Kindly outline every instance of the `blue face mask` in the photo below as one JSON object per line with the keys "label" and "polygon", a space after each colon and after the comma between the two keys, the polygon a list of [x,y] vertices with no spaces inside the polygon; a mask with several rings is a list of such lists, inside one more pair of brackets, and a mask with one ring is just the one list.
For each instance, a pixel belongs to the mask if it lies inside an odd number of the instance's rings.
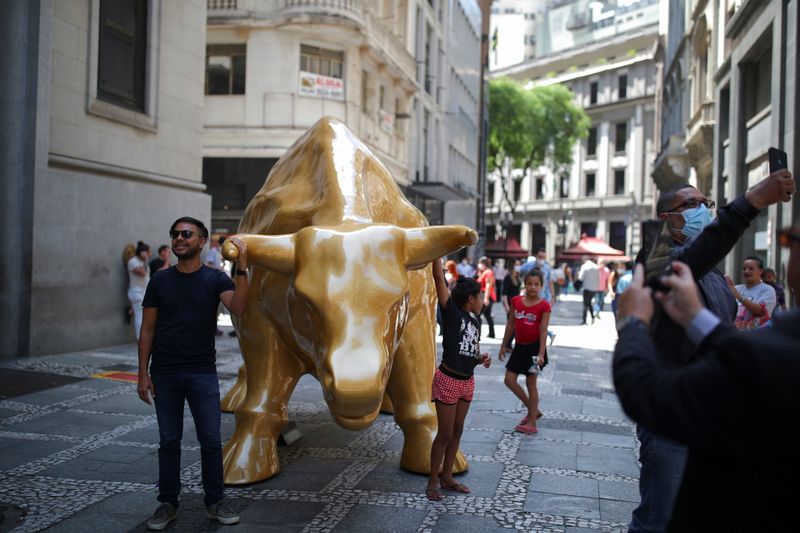
{"label": "blue face mask", "polygon": [[710,210],[705,205],[701,204],[697,208],[687,209],[681,213],[685,221],[683,228],[681,228],[681,233],[688,238],[694,237],[700,234],[706,226],[708,226],[713,220]]}

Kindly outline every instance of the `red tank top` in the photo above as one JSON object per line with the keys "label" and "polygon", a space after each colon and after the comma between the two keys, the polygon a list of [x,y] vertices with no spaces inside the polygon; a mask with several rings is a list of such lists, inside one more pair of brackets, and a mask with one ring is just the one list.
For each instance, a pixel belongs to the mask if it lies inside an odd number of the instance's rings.
{"label": "red tank top", "polygon": [[540,340],[540,334],[539,329],[543,314],[551,312],[551,307],[548,301],[543,299],[532,306],[528,306],[524,305],[524,297],[520,295],[512,298],[511,303],[514,310],[515,326],[515,339],[517,343],[524,344],[528,344],[536,342]]}

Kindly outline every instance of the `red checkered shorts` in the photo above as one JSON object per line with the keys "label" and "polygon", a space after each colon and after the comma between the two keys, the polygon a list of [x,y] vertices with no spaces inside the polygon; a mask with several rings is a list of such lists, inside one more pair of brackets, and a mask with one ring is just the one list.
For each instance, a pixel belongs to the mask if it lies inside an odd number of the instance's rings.
{"label": "red checkered shorts", "polygon": [[474,375],[465,380],[457,379],[446,375],[437,368],[432,383],[432,401],[438,401],[444,404],[451,405],[456,404],[460,399],[468,402],[472,401],[474,392]]}

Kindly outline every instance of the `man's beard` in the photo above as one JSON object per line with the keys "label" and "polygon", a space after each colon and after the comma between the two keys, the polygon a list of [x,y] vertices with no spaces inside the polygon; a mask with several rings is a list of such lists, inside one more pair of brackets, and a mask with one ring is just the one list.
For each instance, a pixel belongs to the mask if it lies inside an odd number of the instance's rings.
{"label": "man's beard", "polygon": [[192,249],[190,248],[185,251],[180,253],[173,248],[172,251],[177,258],[183,260],[187,260],[192,259],[199,254],[200,250],[196,248]]}

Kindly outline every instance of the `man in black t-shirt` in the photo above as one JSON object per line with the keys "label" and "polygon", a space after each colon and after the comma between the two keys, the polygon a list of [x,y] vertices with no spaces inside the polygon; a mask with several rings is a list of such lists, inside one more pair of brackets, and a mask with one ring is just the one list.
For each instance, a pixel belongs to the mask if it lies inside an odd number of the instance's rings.
{"label": "man in black t-shirt", "polygon": [[154,259],[150,261],[149,265],[151,274],[164,269],[169,268],[170,264],[169,258],[170,250],[169,246],[165,245],[161,245],[158,249],[158,255]]}
{"label": "man in black t-shirt", "polygon": [[215,364],[215,334],[217,309],[220,301],[234,314],[242,314],[246,304],[248,289],[246,244],[239,238],[230,239],[238,250],[237,269],[233,280],[220,270],[212,269],[202,264],[200,253],[208,238],[208,231],[201,221],[184,216],[173,223],[170,232],[173,252],[178,259],[177,265],[153,274],[147,287],[143,302],[143,317],[139,343],[138,395],[145,403],[155,402],[159,431],[159,507],[148,522],[148,529],[161,530],[177,517],[178,497],[180,490],[180,447],[183,430],[184,401],[189,403],[201,448],[202,479],[208,516],[224,524],[238,524],[239,517],[224,500],[222,449],[220,430],[221,415],[219,386]]}

